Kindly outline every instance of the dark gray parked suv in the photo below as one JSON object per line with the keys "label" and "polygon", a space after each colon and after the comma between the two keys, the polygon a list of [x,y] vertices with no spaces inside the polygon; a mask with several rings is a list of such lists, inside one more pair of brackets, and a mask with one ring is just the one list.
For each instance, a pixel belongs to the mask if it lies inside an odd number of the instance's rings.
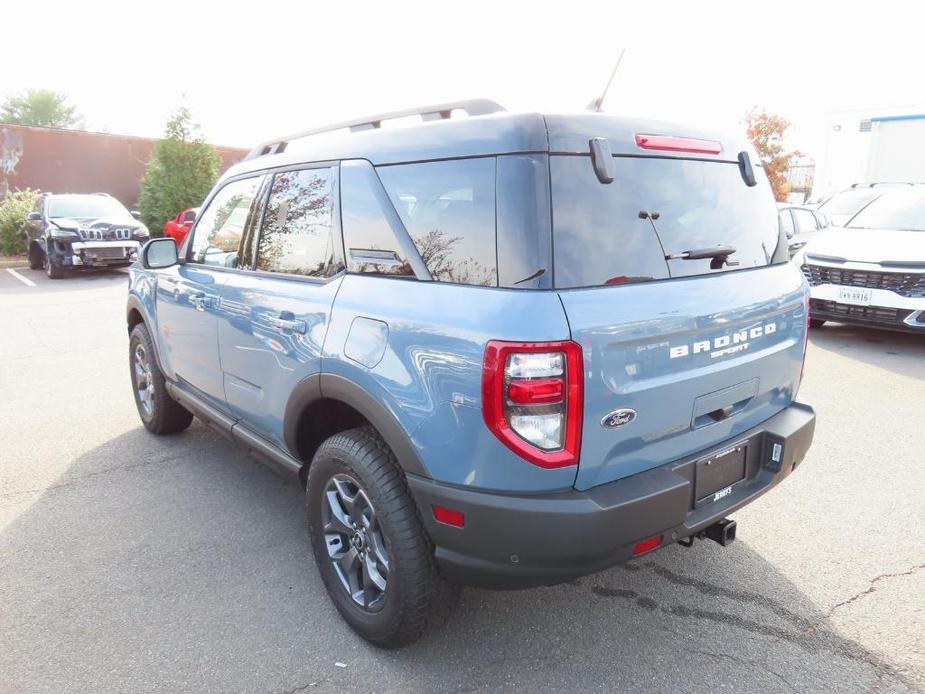
{"label": "dark gray parked suv", "polygon": [[88,194],[44,194],[40,196],[33,211],[29,214],[27,224],[29,265],[31,269],[44,268],[50,279],[59,279],[67,270],[88,267],[115,267],[126,266],[134,262],[139,246],[150,238],[148,229],[116,199],[104,193]]}

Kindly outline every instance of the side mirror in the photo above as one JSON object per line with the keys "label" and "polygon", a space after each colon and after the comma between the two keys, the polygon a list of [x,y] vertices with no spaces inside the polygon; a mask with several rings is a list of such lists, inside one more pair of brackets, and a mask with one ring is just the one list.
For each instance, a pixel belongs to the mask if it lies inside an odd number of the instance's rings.
{"label": "side mirror", "polygon": [[41,213],[37,212],[30,212],[27,217],[28,222],[29,221],[41,221],[42,217]]}
{"label": "side mirror", "polygon": [[131,210],[130,212],[131,216],[137,220],[141,220],[141,215],[139,211],[137,210]]}
{"label": "side mirror", "polygon": [[142,247],[141,252],[142,266],[147,269],[160,269],[170,267],[178,263],[178,254],[176,244],[172,238],[158,238],[149,241]]}

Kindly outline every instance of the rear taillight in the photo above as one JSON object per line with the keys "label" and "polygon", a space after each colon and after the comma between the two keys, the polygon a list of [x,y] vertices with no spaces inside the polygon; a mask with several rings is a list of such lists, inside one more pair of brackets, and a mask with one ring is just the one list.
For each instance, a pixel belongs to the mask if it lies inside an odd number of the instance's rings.
{"label": "rear taillight", "polygon": [[721,143],[717,141],[683,137],[643,134],[635,134],[635,142],[638,147],[649,150],[670,151],[699,154],[719,154],[722,150]]}
{"label": "rear taillight", "polygon": [[527,343],[489,341],[485,351],[482,382],[483,416],[488,427],[505,445],[527,461],[545,468],[555,468],[578,464],[582,416],[582,355],[580,345],[570,341]]}

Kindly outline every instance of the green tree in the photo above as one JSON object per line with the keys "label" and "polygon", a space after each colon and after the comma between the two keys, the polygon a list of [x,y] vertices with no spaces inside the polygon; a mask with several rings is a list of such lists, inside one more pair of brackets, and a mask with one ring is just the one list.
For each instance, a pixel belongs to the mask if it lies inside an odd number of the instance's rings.
{"label": "green tree", "polygon": [[14,255],[26,252],[26,223],[28,214],[33,210],[39,192],[27,189],[8,193],[0,202],[0,255]]}
{"label": "green tree", "polygon": [[142,220],[154,235],[161,235],[164,223],[174,217],[183,209],[200,205],[218,177],[221,159],[215,147],[205,143],[197,125],[192,122],[190,113],[186,106],[181,106],[166,123],[165,138],[156,142],[141,185],[139,208]]}
{"label": "green tree", "polygon": [[770,114],[765,110],[754,107],[745,115],[746,134],[758,153],[777,201],[786,201],[789,191],[788,173],[791,159],[794,153],[786,151],[783,145],[783,138],[791,123],[781,116]]}
{"label": "green tree", "polygon": [[82,127],[84,118],[77,113],[76,106],[68,104],[66,95],[45,89],[36,89],[30,88],[20,94],[7,97],[0,107],[0,121],[13,124],[32,126],[60,128],[69,128]]}

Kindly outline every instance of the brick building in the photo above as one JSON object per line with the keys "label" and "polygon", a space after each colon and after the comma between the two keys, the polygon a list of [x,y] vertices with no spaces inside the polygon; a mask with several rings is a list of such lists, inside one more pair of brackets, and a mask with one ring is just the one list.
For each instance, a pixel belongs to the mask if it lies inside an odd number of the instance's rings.
{"label": "brick building", "polygon": [[[131,209],[136,206],[140,190],[139,185],[155,143],[154,139],[112,134],[38,127],[32,127],[0,123],[0,191],[29,188],[46,192],[67,193],[107,192]],[[248,149],[217,146],[223,171],[244,157]]]}

